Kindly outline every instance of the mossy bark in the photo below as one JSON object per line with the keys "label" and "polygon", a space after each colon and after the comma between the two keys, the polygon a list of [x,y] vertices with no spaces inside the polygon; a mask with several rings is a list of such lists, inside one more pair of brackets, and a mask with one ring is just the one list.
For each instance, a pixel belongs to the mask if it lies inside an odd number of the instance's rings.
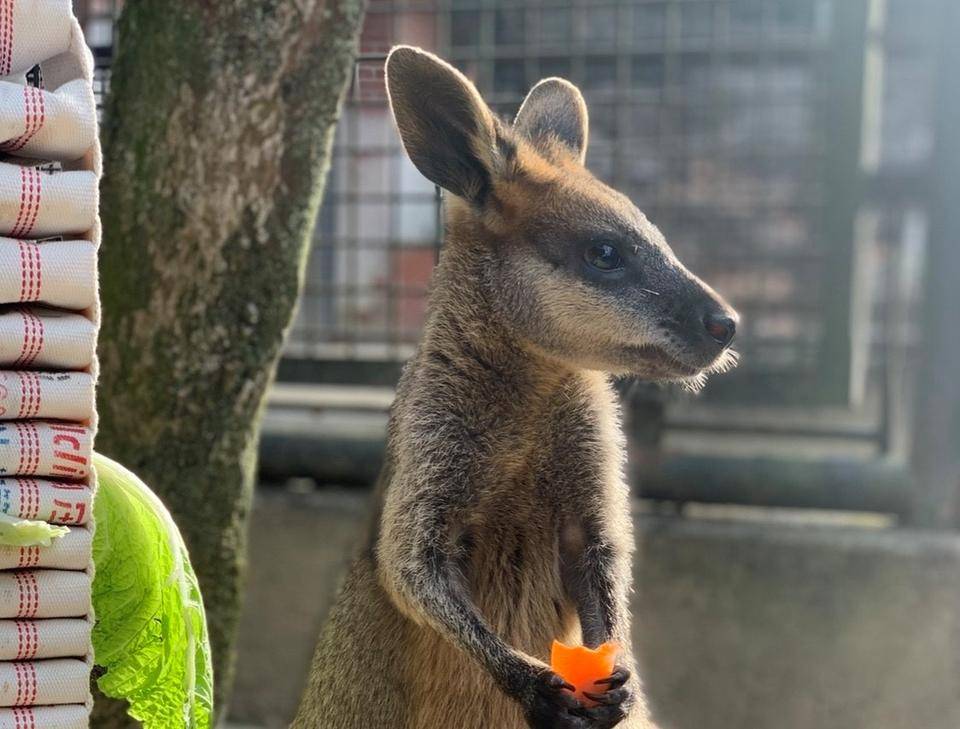
{"label": "mossy bark", "polygon": [[[334,127],[353,63],[364,0],[141,0],[124,4],[103,130],[105,165],[101,202],[104,233],[100,262],[103,312],[98,449],[137,472],[165,501],[184,533],[204,593],[213,648],[218,711],[226,708],[232,676],[232,651],[240,604],[246,525],[254,479],[259,417],[302,283],[309,240],[327,170]],[[121,726],[115,709],[100,703],[93,726]]]}

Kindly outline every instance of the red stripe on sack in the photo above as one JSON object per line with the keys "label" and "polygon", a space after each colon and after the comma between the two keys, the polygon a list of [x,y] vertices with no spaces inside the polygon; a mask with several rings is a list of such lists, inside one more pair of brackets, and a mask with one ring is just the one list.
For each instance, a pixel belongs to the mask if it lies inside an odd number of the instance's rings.
{"label": "red stripe on sack", "polygon": [[32,618],[36,616],[39,608],[39,593],[37,581],[34,573],[27,571],[20,571],[12,573],[17,583],[18,597],[17,618]]}
{"label": "red stripe on sack", "polygon": [[9,75],[12,71],[12,59],[14,43],[14,25],[15,17],[14,12],[16,0],[6,0],[5,4],[8,8],[7,13],[7,23],[6,34],[7,40],[5,56],[5,61],[6,73]]}
{"label": "red stripe on sack", "polygon": [[14,662],[12,665],[15,672],[15,677],[16,695],[13,701],[13,706],[17,707],[23,705],[23,695],[24,685],[22,664],[18,662]]}
{"label": "red stripe on sack", "polygon": [[21,184],[20,205],[14,226],[9,233],[10,237],[27,237],[34,228],[39,213],[42,188],[42,177],[40,172],[37,168],[29,167],[20,167]]}
{"label": "red stripe on sack", "polygon": [[36,384],[33,373],[26,371],[17,372],[21,377],[22,390],[23,418],[32,417],[34,413],[35,391]]}
{"label": "red stripe on sack", "polygon": [[28,122],[24,134],[19,138],[11,149],[11,151],[18,151],[28,144],[34,136],[38,133],[45,123],[45,101],[43,93],[41,89],[30,86],[25,86],[25,107],[29,102],[29,111]]}
{"label": "red stripe on sack", "polygon": [[30,470],[29,475],[36,474],[39,468],[40,458],[40,441],[39,432],[35,424],[31,421],[25,421],[31,434],[31,459],[28,465]]}
{"label": "red stripe on sack", "polygon": [[14,6],[15,0],[4,0],[6,22],[4,31],[5,47],[3,56],[4,60],[5,75],[9,75],[12,71],[12,60],[14,36]]}
{"label": "red stripe on sack", "polygon": [[26,599],[25,590],[25,583],[22,577],[22,573],[14,572],[14,577],[17,583],[18,599],[18,604],[16,617],[23,617],[25,612],[25,603]]}
{"label": "red stripe on sack", "polygon": [[39,640],[38,627],[36,621],[24,621],[25,628],[25,632],[27,636],[27,642],[25,656],[27,658],[36,658],[39,648]]}
{"label": "red stripe on sack", "polygon": [[44,345],[45,332],[43,320],[37,315],[31,312],[32,316],[33,316],[36,330],[35,348],[27,364],[32,365],[43,349]]}
{"label": "red stripe on sack", "polygon": [[19,357],[13,364],[14,367],[25,367],[31,365],[43,349],[44,341],[44,327],[42,319],[28,308],[21,308],[19,312],[23,321],[24,334]]}
{"label": "red stripe on sack", "polygon": [[0,6],[0,75],[6,76],[11,73],[12,67],[13,25],[13,0],[4,0]]}
{"label": "red stripe on sack", "polygon": [[35,333],[34,342],[34,347],[26,363],[31,366],[43,350],[45,333],[43,320],[36,314],[30,311],[30,315],[33,317]]}
{"label": "red stripe on sack", "polygon": [[28,213],[24,220],[24,227],[22,231],[18,231],[13,237],[28,236],[32,231],[38,218],[40,208],[42,188],[42,177],[40,171],[35,168],[21,168],[28,170]]}
{"label": "red stripe on sack", "polygon": [[18,456],[17,474],[25,474],[29,460],[29,447],[26,421],[19,421],[15,423],[15,428],[18,438],[18,444],[19,452]]}
{"label": "red stripe on sack", "polygon": [[38,482],[33,479],[27,479],[28,486],[31,496],[32,509],[28,518],[33,519],[37,519],[40,511],[40,487]]}
{"label": "red stripe on sack", "polygon": [[28,691],[26,704],[31,706],[36,703],[38,692],[38,681],[36,669],[36,664],[29,662],[24,664],[28,678]]}
{"label": "red stripe on sack", "polygon": [[21,343],[20,354],[13,364],[14,367],[20,366],[24,361],[27,356],[28,352],[32,349],[33,345],[32,339],[34,334],[33,329],[33,321],[28,310],[22,308],[19,312],[22,320],[23,328],[23,336]]}
{"label": "red stripe on sack", "polygon": [[23,478],[19,480],[20,488],[20,516],[25,519],[29,518],[29,514],[32,510],[32,494],[29,485],[29,479]]}
{"label": "red stripe on sack", "polygon": [[30,486],[31,479],[23,478],[19,480],[20,486],[20,512],[21,518],[28,519],[31,517],[29,515],[32,511],[32,490]]}
{"label": "red stripe on sack", "polygon": [[15,722],[14,729],[36,729],[34,710],[30,707],[12,707]]}
{"label": "red stripe on sack", "polygon": [[29,143],[32,138],[38,133],[45,123],[45,99],[41,89],[31,86],[23,86],[24,104],[24,132],[16,138],[0,144],[0,151],[15,152],[20,150]]}
{"label": "red stripe on sack", "polygon": [[85,466],[87,463],[87,459],[85,456],[71,453],[64,451],[58,451],[57,454],[58,457],[71,462],[80,464]]}
{"label": "red stripe on sack", "polygon": [[23,421],[23,431],[26,435],[26,449],[27,457],[25,463],[25,469],[24,473],[29,476],[36,473],[35,467],[37,446],[37,431],[32,421]]}
{"label": "red stripe on sack", "polygon": [[35,372],[21,371],[16,372],[21,388],[20,405],[18,411],[18,419],[35,417],[39,413],[41,400],[40,391],[40,378]]}
{"label": "red stripe on sack", "polygon": [[32,210],[32,215],[29,221],[27,229],[24,235],[29,235],[33,230],[38,219],[41,205],[42,183],[42,175],[39,169],[32,167],[32,174],[34,181],[35,188],[34,203]]}
{"label": "red stripe on sack", "polygon": [[14,660],[18,660],[24,657],[25,647],[24,626],[26,622],[17,620],[15,624],[17,631],[17,652]]}
{"label": "red stripe on sack", "polygon": [[[16,421],[15,426],[19,441],[19,454],[17,475],[34,475],[39,467],[40,451],[39,434],[35,425],[32,421]],[[21,488],[21,499],[26,492]]]}
{"label": "red stripe on sack", "polygon": [[33,295],[35,286],[33,266],[33,256],[30,250],[31,245],[27,241],[20,240],[19,243],[23,253],[23,265],[21,273],[23,295],[20,301],[26,301],[33,300]]}
{"label": "red stripe on sack", "polygon": [[20,500],[19,514],[20,518],[27,519],[29,514],[32,509],[32,505],[31,501],[32,497],[29,486],[29,480],[25,478],[18,479]]}
{"label": "red stripe on sack", "polygon": [[36,372],[30,373],[30,378],[33,383],[33,396],[32,407],[30,411],[30,417],[34,417],[40,414],[42,400],[42,393],[40,376]]}
{"label": "red stripe on sack", "polygon": [[34,87],[29,87],[32,89],[32,93],[34,100],[34,124],[26,139],[22,142],[25,145],[30,142],[33,137],[42,129],[46,121],[45,114],[45,98],[42,89]]}
{"label": "red stripe on sack", "polygon": [[20,573],[26,586],[25,599],[25,611],[22,617],[31,618],[36,617],[39,607],[39,590],[35,572],[30,571]]}
{"label": "red stripe on sack", "polygon": [[28,245],[28,250],[33,256],[33,273],[34,291],[31,297],[30,301],[37,301],[41,299],[42,277],[43,268],[42,265],[42,259],[40,245],[31,241]]}
{"label": "red stripe on sack", "polygon": [[52,482],[52,487],[61,490],[68,490],[72,491],[81,490],[89,490],[89,484],[78,482],[56,481],[58,482]]}
{"label": "red stripe on sack", "polygon": [[35,718],[33,708],[29,707],[10,707],[13,713],[14,725],[14,729],[36,729]]}
{"label": "red stripe on sack", "polygon": [[26,300],[27,292],[27,283],[28,277],[27,270],[29,266],[29,262],[27,260],[27,255],[26,248],[23,241],[18,241],[20,257],[20,279],[21,277],[20,286],[19,302],[22,302]]}
{"label": "red stripe on sack", "polygon": [[20,547],[18,567],[22,568],[27,567],[34,567],[39,564],[40,554],[40,548],[37,546],[30,546],[26,547]]}
{"label": "red stripe on sack", "polygon": [[17,376],[20,383],[20,400],[17,418],[21,419],[25,417],[25,413],[27,409],[28,397],[27,391],[29,386],[26,380],[25,373],[21,372],[17,372]]}
{"label": "red stripe on sack", "polygon": [[14,707],[21,707],[30,706],[35,703],[38,691],[38,684],[35,664],[28,662],[18,662],[13,664],[16,674],[17,690]]}
{"label": "red stripe on sack", "polygon": [[18,240],[21,268],[21,285],[19,302],[30,302],[39,301],[41,293],[41,254],[39,245],[35,242],[24,240]]}
{"label": "red stripe on sack", "polygon": [[38,690],[38,684],[35,664],[28,662],[14,662],[13,665],[15,671],[16,683],[16,696],[14,700],[14,707],[21,707],[33,705],[36,701]]}
{"label": "red stripe on sack", "polygon": [[81,425],[76,425],[57,424],[51,425],[51,429],[58,432],[79,434],[82,435],[86,435],[88,431],[86,427]]}
{"label": "red stripe on sack", "polygon": [[20,172],[21,184],[18,214],[13,227],[10,232],[10,235],[15,237],[22,226],[27,210],[28,176],[27,167],[21,167]]}
{"label": "red stripe on sack", "polygon": [[30,659],[35,658],[38,652],[39,643],[38,636],[38,629],[35,621],[17,620],[15,623],[17,630],[17,640],[18,638],[17,652],[15,660]]}
{"label": "red stripe on sack", "polygon": [[34,372],[26,372],[27,379],[31,384],[31,396],[28,409],[28,417],[35,417],[40,413],[41,403],[41,383],[40,376]]}
{"label": "red stripe on sack", "polygon": [[21,474],[23,473],[27,462],[27,451],[25,446],[24,423],[20,421],[13,424],[18,440],[18,463],[16,473]]}

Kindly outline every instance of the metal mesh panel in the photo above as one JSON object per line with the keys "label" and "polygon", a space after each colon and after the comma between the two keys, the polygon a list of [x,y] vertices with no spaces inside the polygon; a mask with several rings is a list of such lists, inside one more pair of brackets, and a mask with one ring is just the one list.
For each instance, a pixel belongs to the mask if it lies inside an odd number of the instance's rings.
{"label": "metal mesh panel", "polygon": [[[851,334],[836,322],[849,320],[851,274],[835,275],[836,261],[854,256],[851,240],[824,237],[823,208],[837,205],[827,150],[842,148],[828,112],[838,101],[835,58],[838,11],[868,0],[533,0],[518,3],[501,0],[374,0],[369,7],[356,74],[338,129],[332,170],[317,227],[304,298],[287,349],[288,358],[393,363],[407,357],[418,338],[424,317],[426,284],[440,243],[439,196],[405,159],[390,121],[383,89],[382,60],[392,43],[406,42],[437,50],[471,75],[497,110],[512,116],[527,88],[545,75],[567,75],[585,91],[592,116],[590,168],[627,194],[659,224],[683,260],[732,299],[745,316],[737,346],[744,354],[737,397],[747,389],[772,394],[758,384],[771,377],[779,384],[769,402],[804,399],[821,384],[831,326],[842,341]],[[872,0],[886,15],[879,38],[882,58],[882,134],[866,201],[876,216],[867,280],[869,365],[884,376],[889,354],[898,354],[901,368],[914,336],[913,317],[926,228],[925,187],[931,144],[932,42],[937,0]],[[113,19],[123,3],[110,0],[77,0],[74,5],[94,48],[102,91],[108,86]],[[732,379],[727,376],[710,386],[714,393]],[[857,199],[840,201],[853,216]]]}
{"label": "metal mesh panel", "polygon": [[408,354],[422,327],[424,291],[439,234],[435,192],[403,156],[385,105],[380,56],[395,41],[436,49],[474,79],[495,110],[510,117],[531,85],[544,76],[563,75],[582,87],[591,112],[590,170],[628,195],[660,226],[683,261],[731,299],[745,316],[738,347],[744,353],[742,376],[782,375],[792,381],[817,371],[826,330],[838,313],[825,310],[824,273],[836,242],[823,240],[823,207],[831,192],[825,181],[824,159],[829,119],[823,111],[834,89],[825,57],[832,38],[833,3],[825,0],[662,0],[647,2],[373,2],[368,12],[358,73],[338,131],[333,169],[317,234],[305,298],[287,352],[301,357],[402,358]]}

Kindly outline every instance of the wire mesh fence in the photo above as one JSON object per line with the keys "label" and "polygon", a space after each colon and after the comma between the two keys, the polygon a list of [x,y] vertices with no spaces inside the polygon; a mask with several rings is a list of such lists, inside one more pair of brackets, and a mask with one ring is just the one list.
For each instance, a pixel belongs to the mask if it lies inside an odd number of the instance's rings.
{"label": "wire mesh fence", "polygon": [[[758,398],[849,400],[851,379],[864,381],[882,346],[869,347],[878,331],[883,346],[890,331],[876,320],[890,311],[857,305],[858,235],[872,235],[867,244],[883,258],[901,245],[857,224],[864,198],[864,150],[885,106],[892,106],[895,127],[908,133],[883,149],[893,162],[906,154],[908,166],[922,163],[926,131],[923,106],[864,92],[871,80],[868,28],[875,3],[865,0],[677,0],[602,2],[539,1],[381,2],[369,6],[356,77],[343,113],[302,306],[287,349],[291,358],[400,361],[410,353],[424,321],[426,287],[440,237],[438,195],[405,159],[389,118],[382,79],[382,55],[397,41],[437,50],[472,78],[497,111],[510,118],[531,85],[544,76],[564,75],[583,89],[592,116],[588,166],[601,178],[628,194],[665,233],[682,260],[732,300],[744,316],[738,339],[743,365],[725,386],[740,399],[746,393]],[[898,29],[894,44],[903,52],[927,31],[916,19],[918,4],[899,1],[890,12],[911,15],[910,32]],[[900,224],[887,205],[887,232]],[[841,60],[858,66],[844,75],[836,67]],[[864,340],[867,356],[853,351],[857,340]],[[905,63],[893,73],[912,73]]]}
{"label": "wire mesh fence", "polygon": [[[707,394],[741,403],[772,405],[861,402],[869,389],[876,397],[865,435],[888,445],[890,416],[915,334],[914,319],[926,233],[926,186],[932,142],[933,42],[938,0],[371,0],[354,77],[342,114],[301,305],[287,345],[286,363],[324,364],[320,367],[281,368],[281,373],[335,373],[338,381],[389,383],[417,341],[424,321],[428,280],[443,238],[440,196],[407,161],[392,125],[383,86],[382,62],[391,44],[405,42],[436,50],[472,77],[495,109],[509,119],[531,85],[544,76],[563,75],[582,87],[591,112],[591,135],[587,165],[601,178],[625,192],[659,225],[683,261],[731,299],[744,316],[737,347],[744,354],[738,372],[712,383]],[[118,0],[78,0],[75,5],[95,54],[100,91],[106,92]]]}

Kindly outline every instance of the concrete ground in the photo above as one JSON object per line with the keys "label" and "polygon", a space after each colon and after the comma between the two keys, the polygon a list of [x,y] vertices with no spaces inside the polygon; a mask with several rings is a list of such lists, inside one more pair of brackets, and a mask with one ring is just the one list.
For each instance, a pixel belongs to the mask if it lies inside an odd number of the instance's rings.
{"label": "concrete ground", "polygon": [[[652,705],[664,729],[956,729],[960,724],[960,536],[912,532],[846,523],[811,523],[801,520],[689,518],[638,514],[637,592],[634,599],[635,639]],[[295,709],[316,635],[364,517],[366,492],[328,489],[308,493],[262,488],[258,492],[252,523],[249,594],[241,628],[238,680],[230,716],[239,726],[285,727]]]}

